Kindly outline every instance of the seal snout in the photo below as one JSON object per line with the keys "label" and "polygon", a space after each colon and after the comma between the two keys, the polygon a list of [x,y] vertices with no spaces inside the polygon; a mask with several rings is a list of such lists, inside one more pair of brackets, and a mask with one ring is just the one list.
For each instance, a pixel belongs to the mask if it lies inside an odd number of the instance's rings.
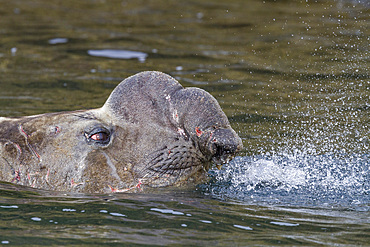
{"label": "seal snout", "polygon": [[235,155],[235,154],[241,150],[243,146],[240,137],[231,129],[216,129],[212,134],[208,143],[208,148],[212,156],[212,161],[217,164],[221,164],[229,162]]}

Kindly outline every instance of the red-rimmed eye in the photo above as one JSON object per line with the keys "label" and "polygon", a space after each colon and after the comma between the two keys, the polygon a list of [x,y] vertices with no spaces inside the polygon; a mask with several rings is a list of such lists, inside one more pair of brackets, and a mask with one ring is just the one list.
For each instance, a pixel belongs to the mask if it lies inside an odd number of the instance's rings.
{"label": "red-rimmed eye", "polygon": [[97,127],[91,131],[87,132],[85,132],[85,136],[88,143],[92,144],[105,145],[109,143],[110,141],[111,132],[107,129],[103,127]]}
{"label": "red-rimmed eye", "polygon": [[94,134],[91,136],[89,137],[92,139],[96,141],[104,141],[108,140],[109,136],[108,137],[107,133],[101,132]]}

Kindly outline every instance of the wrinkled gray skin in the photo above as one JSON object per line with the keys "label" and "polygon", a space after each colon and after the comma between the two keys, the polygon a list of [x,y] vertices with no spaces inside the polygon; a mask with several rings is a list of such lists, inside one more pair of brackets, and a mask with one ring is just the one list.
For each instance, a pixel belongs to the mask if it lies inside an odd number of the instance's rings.
{"label": "wrinkled gray skin", "polygon": [[242,147],[241,140],[232,128],[216,100],[209,93],[197,88],[183,88],[174,78],[159,72],[143,72],[128,78],[120,83],[114,90],[102,108],[91,110],[45,114],[18,118],[0,118],[0,180],[37,188],[50,190],[91,193],[132,192],[151,187],[194,185],[205,181],[210,162],[223,163],[232,158]]}

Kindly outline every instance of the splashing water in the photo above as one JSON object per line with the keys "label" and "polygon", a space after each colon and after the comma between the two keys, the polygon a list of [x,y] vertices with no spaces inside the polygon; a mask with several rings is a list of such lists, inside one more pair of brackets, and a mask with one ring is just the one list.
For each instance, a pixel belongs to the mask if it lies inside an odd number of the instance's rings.
{"label": "splashing water", "polygon": [[233,161],[225,169],[218,171],[212,171],[212,181],[207,185],[200,187],[204,190],[216,197],[224,199],[233,199],[251,202],[273,204],[278,204],[300,206],[306,206],[311,205],[327,207],[351,208],[360,211],[368,211],[370,202],[369,191],[370,186],[369,182],[370,178],[369,171],[369,155],[344,155],[340,157],[331,155],[321,155],[317,156],[307,155],[295,155],[253,156],[238,157]]}

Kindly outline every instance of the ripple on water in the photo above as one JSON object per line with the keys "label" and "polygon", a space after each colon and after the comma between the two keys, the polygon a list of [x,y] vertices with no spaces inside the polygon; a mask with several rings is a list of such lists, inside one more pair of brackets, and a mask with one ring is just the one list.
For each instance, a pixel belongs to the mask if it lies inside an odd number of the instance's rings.
{"label": "ripple on water", "polygon": [[141,62],[145,62],[146,58],[147,58],[148,54],[146,53],[135,51],[126,50],[112,49],[104,49],[100,50],[88,50],[88,54],[91,56],[100,57],[110,58],[119,59],[132,59],[136,58]]}
{"label": "ripple on water", "polygon": [[63,44],[68,42],[68,39],[66,38],[52,38],[54,39],[50,39],[49,38],[48,43],[53,45],[58,44]]}
{"label": "ripple on water", "polygon": [[149,209],[152,211],[155,211],[166,214],[180,215],[184,215],[184,213],[177,211],[176,211],[169,209],[164,209],[154,208]]}
{"label": "ripple on water", "polygon": [[275,225],[284,226],[288,226],[290,227],[295,226],[299,226],[299,225],[298,223],[294,223],[280,222],[271,221],[270,223]]}
{"label": "ripple on water", "polygon": [[0,208],[10,209],[14,208],[18,208],[18,206],[16,205],[12,205],[6,206],[8,205],[0,205]]}
{"label": "ripple on water", "polygon": [[233,225],[234,227],[239,228],[245,230],[253,230],[253,228],[247,226],[237,225]]}

